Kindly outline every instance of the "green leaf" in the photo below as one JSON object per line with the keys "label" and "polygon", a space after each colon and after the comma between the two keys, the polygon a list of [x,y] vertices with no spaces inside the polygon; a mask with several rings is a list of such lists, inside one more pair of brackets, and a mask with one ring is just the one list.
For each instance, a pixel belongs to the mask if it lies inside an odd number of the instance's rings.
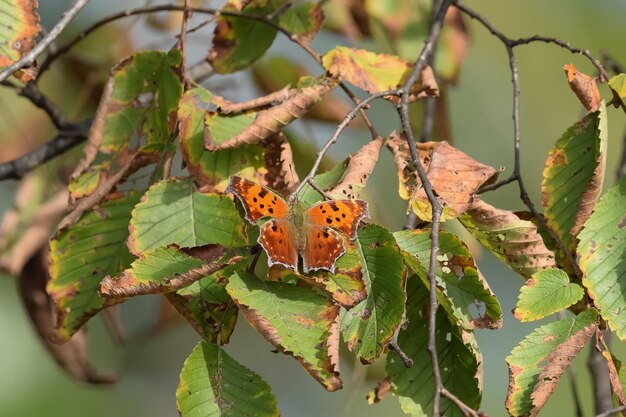
{"label": "green leaf", "polygon": [[511,416],[535,416],[541,409],[555,388],[562,374],[597,329],[597,310],[589,309],[584,311],[574,318],[569,318],[553,322],[538,328],[515,347],[506,359],[509,369],[509,388],[506,403],[507,410]]}
{"label": "green leaf", "polygon": [[165,146],[173,132],[178,104],[183,89],[178,69],[182,60],[180,51],[174,49],[168,53],[157,51],[144,51],[131,56],[122,61],[115,67],[110,81],[112,90],[108,99],[101,103],[99,111],[103,113],[101,151],[112,153],[125,148],[134,135],[146,135],[146,144],[158,147]]}
{"label": "green leaf", "polygon": [[239,363],[217,345],[201,341],[186,360],[181,371],[179,384],[176,391],[177,409],[182,417],[226,416],[235,417],[255,416],[262,417],[279,417],[279,411],[269,385],[258,375]]}
{"label": "green leaf", "polygon": [[246,272],[238,271],[230,277],[226,289],[250,324],[267,340],[278,349],[283,352],[294,356],[310,375],[329,391],[334,391],[342,387],[338,369],[338,341],[339,336],[336,322],[339,308],[323,296],[309,289],[279,282],[264,282]]}
{"label": "green leaf", "polygon": [[211,274],[240,259],[241,256],[218,245],[208,245],[201,248],[203,253],[201,257],[194,257],[174,246],[160,247],[142,252],[139,258],[134,260],[130,267],[117,277],[106,277],[101,283],[99,291],[101,295],[111,298],[125,298],[140,295],[172,292],[185,287],[205,276]]}
{"label": "green leaf", "polygon": [[403,289],[405,277],[402,259],[400,252],[391,233],[386,229],[378,225],[370,224],[358,231],[357,248],[361,255],[363,272],[363,278],[366,284],[367,298],[351,310],[342,313],[341,320],[342,335],[348,346],[364,363],[372,363],[384,352],[396,328],[401,324],[406,296]]}
{"label": "green leaf", "polygon": [[[212,47],[208,54],[207,59],[215,71],[222,74],[231,73],[246,68],[260,58],[272,44],[277,32],[274,28],[263,22],[254,19],[231,16],[219,15],[216,19],[216,28],[214,34]],[[247,15],[266,16],[277,9],[272,5],[261,5],[254,0],[240,11]],[[238,9],[230,2],[224,6],[224,11],[235,11]]]}
{"label": "green leaf", "polygon": [[548,269],[534,274],[525,284],[521,289],[517,304],[514,313],[515,317],[523,322],[537,320],[559,311],[572,305],[581,299],[584,294],[584,290],[580,285],[570,282],[569,276],[563,271],[559,269]]}
{"label": "green leaf", "polygon": [[324,15],[319,4],[311,2],[305,2],[293,5],[283,14],[279,17],[279,24],[300,40],[308,44],[314,37],[320,29],[323,22]]}
{"label": "green leaf", "polygon": [[[402,410],[412,416],[426,417],[432,414],[432,400],[435,390],[434,380],[428,346],[428,311],[427,306],[429,298],[428,290],[420,283],[418,278],[414,276],[408,280],[407,290],[409,294],[406,313],[409,325],[406,330],[401,331],[398,338],[398,343],[402,350],[413,360],[414,365],[409,369],[394,350],[387,355],[386,372],[391,384],[391,389],[394,395],[398,396]],[[480,405],[481,399],[480,381],[482,380],[481,361],[480,354],[475,354],[472,348],[464,343],[463,338],[474,340],[471,332],[462,336],[457,328],[451,324],[441,309],[436,316],[436,344],[442,381],[445,387],[471,408],[477,409]],[[441,416],[463,417],[462,412],[453,404],[443,397],[441,403]]]}
{"label": "green leaf", "polygon": [[128,228],[131,212],[140,197],[136,194],[133,194],[104,202],[93,210],[85,212],[76,223],[61,231],[50,242],[50,280],[47,287],[48,292],[55,302],[58,316],[56,337],[61,340],[67,340],[91,317],[103,308],[115,303],[99,297],[97,290],[102,279],[107,275],[114,275],[128,266],[132,259],[127,248]]}
{"label": "green leaf", "polygon": [[602,198],[585,224],[579,236],[580,242],[578,248],[579,264],[583,274],[583,282],[600,313],[620,339],[626,340],[626,311],[624,307],[626,296],[626,287],[622,284],[626,273],[626,219],[625,211],[626,203],[626,176],[622,176],[619,183],[608,191]]}
{"label": "green leaf", "polygon": [[134,254],[138,255],[145,251],[174,244],[180,247],[193,247],[211,244],[218,244],[230,248],[246,245],[247,241],[244,233],[245,225],[238,213],[232,200],[223,195],[198,192],[191,181],[172,178],[153,184],[133,211],[130,226],[130,234],[129,247]]}
{"label": "green leaf", "polygon": [[41,29],[39,22],[39,16],[37,12],[37,2],[33,1],[7,0],[0,0],[0,70],[11,65],[32,49],[35,44],[35,38]]}
{"label": "green leaf", "polygon": [[609,87],[614,90],[617,95],[622,98],[626,98],[626,74],[620,72],[620,74],[613,76],[608,82]]}
{"label": "green leaf", "polygon": [[228,277],[237,270],[245,267],[246,262],[242,261],[236,264],[228,266],[208,276],[204,277],[187,287],[180,290],[175,294],[170,294],[168,298],[181,315],[187,319],[192,326],[205,340],[222,345],[228,343],[236,324],[238,313],[238,308],[226,291],[225,287]]}
{"label": "green leaf", "polygon": [[461,215],[459,219],[464,226],[477,240],[497,257],[522,276],[528,278],[538,271],[548,268],[556,267],[555,256],[553,252],[547,248],[534,222],[520,219],[514,212],[498,209],[478,199],[469,211]]}
{"label": "green leaf", "polygon": [[[439,249],[437,273],[439,301],[457,325],[467,330],[471,330],[475,327],[499,328],[502,324],[502,312],[499,302],[491,290],[487,282],[480,272],[471,254],[465,244],[454,234],[447,232],[439,232]],[[428,289],[429,285],[427,276],[431,249],[430,230],[408,230],[394,233],[394,237],[403,252],[405,261],[410,269],[420,277]],[[471,314],[470,306],[479,307],[476,314]]]}
{"label": "green leaf", "polygon": [[583,224],[590,214],[601,192],[604,175],[607,136],[606,109],[603,102],[599,111],[587,115],[568,129],[556,143],[549,155],[543,172],[542,191],[542,203],[545,209],[544,215],[550,228],[555,231],[564,244],[574,251],[577,243],[575,238]]}

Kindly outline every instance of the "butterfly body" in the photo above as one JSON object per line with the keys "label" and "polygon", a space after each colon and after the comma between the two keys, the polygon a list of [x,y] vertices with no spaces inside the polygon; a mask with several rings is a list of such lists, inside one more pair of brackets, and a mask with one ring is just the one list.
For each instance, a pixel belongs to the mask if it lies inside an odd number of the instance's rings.
{"label": "butterfly body", "polygon": [[226,191],[233,193],[240,199],[245,210],[247,220],[254,225],[264,218],[269,218],[260,228],[259,242],[268,254],[268,265],[280,264],[297,272],[298,266],[298,257],[302,257],[304,273],[323,268],[334,273],[334,263],[346,250],[342,231],[350,239],[355,239],[358,223],[364,218],[369,216],[366,202],[361,200],[331,200],[318,203],[305,209],[296,198],[287,202],[271,190],[241,177],[233,176]]}

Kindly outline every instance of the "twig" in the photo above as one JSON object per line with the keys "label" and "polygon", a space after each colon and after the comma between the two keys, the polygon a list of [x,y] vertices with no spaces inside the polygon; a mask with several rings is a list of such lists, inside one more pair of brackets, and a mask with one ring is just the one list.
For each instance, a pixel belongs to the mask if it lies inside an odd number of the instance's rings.
{"label": "twig", "polygon": [[597,414],[596,417],[609,417],[614,415],[622,411],[625,411],[626,409],[626,405],[623,405],[618,407],[607,411],[600,414]]}
{"label": "twig", "polygon": [[393,95],[397,96],[403,94],[403,89],[399,89],[395,90],[390,90],[372,94],[360,102],[344,117],[343,121],[339,124],[334,133],[324,146],[316,154],[317,157],[310,171],[305,178],[303,178],[299,185],[291,195],[290,200],[295,199],[297,195],[302,189],[316,174],[323,158],[333,144],[336,143],[342,132],[363,108],[376,99],[387,96]]}
{"label": "twig", "polygon": [[29,66],[33,64],[38,56],[52,44],[70,22],[87,3],[90,0],[77,0],[75,4],[63,14],[62,18],[57,23],[43,39],[30,51],[17,61],[0,72],[0,81],[4,80],[13,73],[18,70]]}
{"label": "twig", "polygon": [[316,191],[326,200],[332,200],[332,197],[331,197],[318,186],[315,183],[312,177],[308,180],[308,184]]}
{"label": "twig", "polygon": [[[557,39],[540,37],[523,38],[515,41],[510,39],[497,29],[484,17],[461,3],[454,5],[465,14],[478,21],[504,44],[508,55],[510,68],[512,77],[513,93],[513,103],[514,145],[514,172],[513,176],[517,181],[520,193],[520,197],[530,211],[540,223],[549,233],[559,248],[565,255],[568,261],[571,265],[577,277],[582,277],[582,273],[571,250],[567,247],[554,230],[548,226],[547,222],[543,216],[537,211],[527,192],[521,175],[520,162],[520,144],[521,140],[519,120],[519,77],[517,61],[515,57],[513,49],[515,46],[525,44],[534,41],[549,41],[577,53],[582,53],[581,50]],[[585,55],[597,66],[599,65],[599,71],[606,73],[598,60],[593,58],[587,50]]]}
{"label": "twig", "polygon": [[512,182],[517,181],[517,175],[518,174],[514,173],[507,178],[496,183],[482,187],[477,190],[477,194],[481,194],[488,191],[492,191],[497,189]]}
{"label": "twig", "polygon": [[441,393],[443,386],[440,373],[438,355],[436,347],[436,313],[438,308],[436,274],[440,222],[442,211],[442,207],[435,195],[425,170],[420,161],[409,115],[409,96],[411,87],[418,79],[433,49],[434,44],[440,32],[446,12],[450,5],[450,0],[443,0],[431,23],[430,31],[423,48],[414,65],[412,72],[404,86],[399,107],[400,118],[407,138],[412,162],[417,171],[425,193],[427,196],[432,208],[431,248],[428,275],[430,298],[429,325],[428,338],[428,350],[430,354],[435,387],[433,398],[433,403],[432,417],[439,417]]}
{"label": "twig", "polygon": [[[388,344],[389,349],[393,350],[399,355],[405,366],[405,367],[410,368],[413,366],[413,361],[400,347],[398,343],[398,337],[401,330],[406,330],[408,323],[406,316],[406,303],[404,303],[403,308],[402,315],[402,319],[400,324],[395,330]],[[408,279],[404,278],[403,291],[406,294],[407,283]]]}
{"label": "twig", "polygon": [[86,140],[91,119],[88,119],[74,126],[75,130],[62,132],[54,139],[42,145],[38,148],[16,159],[0,164],[0,180],[11,179],[21,179],[26,173],[44,163],[70,149]]}
{"label": "twig", "polygon": [[445,388],[443,386],[441,389],[441,395],[449,400],[457,406],[465,416],[480,417],[479,413],[475,411],[475,410],[468,406],[456,396]]}
{"label": "twig", "polygon": [[189,5],[189,0],[184,0],[183,10],[183,14],[179,38],[179,45],[182,57],[181,60],[181,70],[184,83],[184,89],[187,90],[191,88],[192,82],[189,75],[186,63],[186,45],[187,23],[190,14]]}
{"label": "twig", "polygon": [[35,84],[31,83],[27,84],[24,86],[19,86],[7,80],[0,81],[0,85],[16,90],[17,94],[28,99],[32,104],[41,109],[46,113],[54,125],[59,130],[72,130],[72,124],[68,123],[58,107],[45,95],[41,92]]}

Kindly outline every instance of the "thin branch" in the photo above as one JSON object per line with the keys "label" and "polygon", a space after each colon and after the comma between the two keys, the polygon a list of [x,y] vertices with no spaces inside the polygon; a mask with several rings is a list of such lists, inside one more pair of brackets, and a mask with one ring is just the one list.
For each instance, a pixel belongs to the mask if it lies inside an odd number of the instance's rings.
{"label": "thin branch", "polygon": [[[520,146],[521,140],[519,118],[519,75],[517,62],[513,50],[514,46],[524,44],[524,39],[531,43],[533,40],[540,41],[551,40],[557,45],[568,48],[570,51],[582,53],[580,49],[573,47],[567,43],[551,38],[537,37],[525,38],[515,41],[511,40],[498,30],[484,17],[461,3],[457,3],[456,7],[464,13],[478,21],[504,44],[508,55],[513,87],[513,107],[514,141],[514,176],[518,183],[520,197],[530,211],[541,224],[549,233],[559,248],[565,255],[568,261],[571,265],[577,277],[582,277],[582,273],[571,250],[567,247],[554,230],[548,226],[546,219],[537,211],[527,192],[521,175],[520,162]],[[598,60],[592,57],[588,52],[585,56],[591,57],[592,62],[597,63],[604,70]]]}
{"label": "thin branch", "polygon": [[64,13],[62,17],[47,35],[30,51],[17,61],[0,72],[0,81],[4,80],[16,71],[29,66],[33,64],[38,56],[50,46],[73,19],[86,4],[90,0],[77,0],[73,6]]}
{"label": "thin branch", "polygon": [[184,84],[184,89],[187,90],[191,88],[192,82],[190,78],[186,63],[186,45],[187,23],[188,19],[190,15],[189,4],[189,0],[184,0],[183,13],[180,32],[179,37],[179,45],[182,57],[181,67]]}
{"label": "thin branch", "polygon": [[400,118],[406,135],[413,164],[417,171],[425,193],[432,207],[431,247],[428,274],[427,273],[430,289],[430,309],[429,316],[428,349],[430,354],[435,386],[435,392],[433,398],[433,406],[432,417],[439,417],[441,393],[443,386],[440,373],[438,355],[435,342],[436,336],[436,315],[438,307],[436,273],[440,222],[442,211],[442,207],[434,193],[426,172],[420,161],[409,115],[409,96],[411,87],[418,79],[431,53],[442,26],[444,17],[450,5],[450,0],[443,0],[431,23],[430,31],[423,48],[414,65],[412,72],[404,86],[399,107]]}
{"label": "thin branch", "polygon": [[60,109],[45,95],[41,92],[35,84],[30,83],[23,86],[19,86],[7,80],[0,81],[0,85],[16,90],[16,93],[21,96],[28,99],[32,104],[41,109],[46,113],[54,125],[59,130],[72,130],[72,124],[67,122]]}
{"label": "thin branch", "polygon": [[607,411],[600,414],[597,414],[596,417],[610,417],[622,411],[626,411],[626,405],[623,405],[618,407]]}
{"label": "thin branch", "polygon": [[308,180],[308,184],[326,200],[332,200],[332,197],[331,197],[318,186],[315,183],[312,177]]}
{"label": "thin branch", "polygon": [[445,388],[441,388],[441,395],[449,400],[457,406],[465,416],[479,417],[482,415],[467,405],[456,396]]}
{"label": "thin branch", "polygon": [[68,131],[62,132],[54,139],[42,145],[38,148],[16,159],[0,164],[0,180],[11,179],[21,179],[25,174],[31,170],[61,154],[82,142],[87,138],[89,127],[91,123],[91,118],[75,125],[75,131]]}
{"label": "thin branch", "polygon": [[[389,349],[393,350],[399,355],[405,366],[405,367],[410,368],[413,366],[413,361],[400,347],[398,343],[398,337],[401,330],[406,330],[408,323],[406,316],[406,303],[404,303],[403,307],[401,324],[396,328],[388,344]],[[407,283],[408,279],[405,277],[403,285],[403,291],[406,295],[407,289]]]}
{"label": "thin branch", "polygon": [[482,187],[477,190],[477,194],[481,194],[488,191],[492,191],[497,189],[512,182],[517,181],[517,175],[518,174],[514,173],[507,178],[496,183]]}
{"label": "thin branch", "polygon": [[401,88],[396,90],[390,90],[372,94],[360,102],[344,117],[343,121],[339,124],[334,133],[324,146],[316,154],[317,157],[310,171],[305,178],[303,178],[299,185],[291,195],[290,200],[295,199],[297,195],[302,189],[316,174],[323,158],[333,144],[336,143],[339,137],[343,131],[362,109],[369,105],[369,103],[379,98],[392,95],[399,96],[404,92]]}

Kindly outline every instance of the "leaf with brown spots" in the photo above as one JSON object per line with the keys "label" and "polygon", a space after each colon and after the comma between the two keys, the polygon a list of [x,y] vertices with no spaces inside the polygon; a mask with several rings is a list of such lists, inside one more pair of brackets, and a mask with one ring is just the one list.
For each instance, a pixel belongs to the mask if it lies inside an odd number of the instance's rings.
{"label": "leaf with brown spots", "polygon": [[599,110],[584,117],[568,129],[555,144],[548,156],[543,173],[543,178],[541,186],[542,196],[542,204],[545,208],[544,215],[549,226],[559,237],[565,245],[574,251],[577,243],[576,236],[591,213],[601,193],[606,164],[607,130],[606,108],[603,103]]}
{"label": "leaf with brown spots", "polygon": [[626,214],[626,176],[622,176],[618,184],[608,190],[595,207],[594,211],[588,219],[579,235],[580,242],[577,249],[580,267],[583,273],[583,285],[609,327],[622,341],[626,340],[626,310],[623,306],[626,293],[626,288],[623,284],[626,276]]}
{"label": "leaf with brown spots", "polygon": [[460,216],[459,220],[474,237],[497,257],[522,276],[528,278],[538,271],[556,266],[554,253],[547,247],[533,222],[527,220],[523,220],[511,211],[496,208],[477,198],[468,211]]}
{"label": "leaf with brown spots", "polygon": [[97,290],[102,279],[107,275],[115,275],[130,265],[132,258],[126,245],[129,233],[128,229],[132,211],[139,199],[139,194],[117,195],[93,209],[83,213],[77,222],[61,230],[50,240],[50,279],[46,289],[55,303],[58,315],[55,339],[66,341],[91,317],[104,308],[118,302],[99,297]]}
{"label": "leaf with brown spots", "polygon": [[[446,142],[417,143],[417,149],[420,160],[424,167],[433,189],[444,209],[441,220],[455,218],[469,209],[473,201],[477,198],[475,194],[479,188],[496,180],[498,175],[496,170],[475,160]],[[408,144],[404,135],[397,135],[394,131],[391,135],[387,145],[393,154],[396,167],[398,172],[400,197],[410,201],[412,210],[424,221],[431,221],[432,208],[424,191],[411,160]]]}
{"label": "leaf with brown spots", "polygon": [[[317,103],[334,89],[335,83],[332,79],[322,78],[323,79],[303,83],[300,87],[288,90],[282,101],[275,106],[260,110],[254,113],[247,113],[232,116],[220,115],[219,112],[209,115],[206,122],[204,142],[207,150],[212,151],[235,148],[244,145],[256,144],[271,135],[281,130],[295,120],[301,117],[308,111],[310,107]],[[223,135],[214,124],[214,120],[217,116],[223,119],[223,123],[229,123],[231,118],[251,120],[241,131],[234,135]]]}
{"label": "leaf with brown spots", "polygon": [[310,375],[329,391],[334,391],[342,387],[338,369],[338,351],[339,335],[337,322],[339,307],[333,304],[325,297],[309,289],[278,282],[264,282],[245,272],[239,271],[230,276],[226,289],[250,324],[269,342],[283,353],[294,356]]}
{"label": "leaf with brown spots", "polygon": [[597,77],[592,77],[579,71],[571,64],[567,64],[563,68],[565,72],[569,86],[576,95],[584,107],[590,112],[594,112],[599,110],[602,100],[597,85]]}
{"label": "leaf with brown spots", "polygon": [[545,404],[555,388],[562,374],[579,352],[586,344],[597,329],[597,320],[598,312],[592,308],[584,311],[574,318],[569,318],[553,322],[538,328],[515,347],[506,359],[509,369],[509,385],[506,403],[507,410],[511,416],[536,416]]}
{"label": "leaf with brown spots", "polygon": [[[37,12],[38,3],[37,0],[0,0],[0,7],[3,17],[3,21],[0,25],[0,71],[20,60],[24,55],[31,51],[35,44],[35,38],[41,29],[39,16]],[[31,67],[16,71],[14,75],[23,82],[28,82],[35,79],[37,74],[37,67],[35,63]]]}
{"label": "leaf with brown spots", "polygon": [[[405,83],[412,69],[412,65],[398,57],[393,55],[378,54],[365,50],[339,46],[324,54],[323,59],[323,66],[332,75],[370,93],[376,93],[399,88]],[[439,93],[437,83],[431,68],[426,65],[422,71],[418,80],[411,88],[411,94],[410,101],[425,97],[437,97]]]}
{"label": "leaf with brown spots", "polygon": [[361,190],[365,187],[370,176],[376,165],[380,151],[384,143],[384,138],[378,137],[363,146],[357,153],[349,158],[348,165],[344,176],[340,183],[329,192],[327,194],[336,198],[341,198],[354,199],[359,197]]}
{"label": "leaf with brown spots", "polygon": [[[440,303],[450,317],[450,321],[460,328],[472,331],[475,327],[482,328],[499,329],[502,325],[502,310],[498,300],[476,264],[472,255],[465,244],[454,234],[447,232],[439,232],[439,254],[437,258],[437,285]],[[409,269],[418,275],[425,286],[430,286],[427,275],[431,250],[430,229],[408,230],[393,233],[402,252],[405,262]]]}
{"label": "leaf with brown spots", "polygon": [[399,249],[392,234],[386,229],[378,225],[370,224],[358,231],[357,248],[361,259],[362,271],[367,293],[367,298],[348,311],[342,311],[341,318],[341,331],[349,350],[355,353],[362,363],[372,363],[384,352],[395,330],[401,324],[406,296],[403,289],[406,274]]}

